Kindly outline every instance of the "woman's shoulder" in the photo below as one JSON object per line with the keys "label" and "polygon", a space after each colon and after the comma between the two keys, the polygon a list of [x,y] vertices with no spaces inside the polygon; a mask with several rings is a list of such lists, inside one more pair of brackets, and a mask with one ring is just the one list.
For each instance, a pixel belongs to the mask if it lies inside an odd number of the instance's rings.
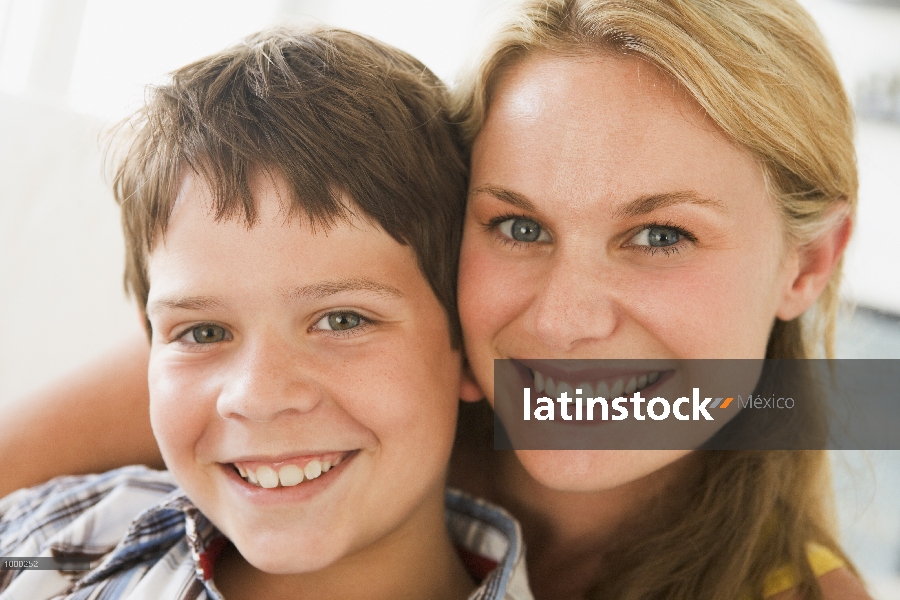
{"label": "woman's shoulder", "polygon": [[[860,579],[848,568],[843,559],[826,547],[812,542],[808,547],[807,552],[811,568],[817,577],[825,600],[871,600]],[[795,590],[796,578],[793,567],[786,566],[775,571],[767,578],[764,591],[765,600],[802,600]]]}
{"label": "woman's shoulder", "polygon": [[[872,600],[859,578],[846,567],[840,567],[822,575],[818,578],[823,594],[824,600]],[[771,596],[766,596],[766,600],[804,600],[793,590],[786,590]]]}

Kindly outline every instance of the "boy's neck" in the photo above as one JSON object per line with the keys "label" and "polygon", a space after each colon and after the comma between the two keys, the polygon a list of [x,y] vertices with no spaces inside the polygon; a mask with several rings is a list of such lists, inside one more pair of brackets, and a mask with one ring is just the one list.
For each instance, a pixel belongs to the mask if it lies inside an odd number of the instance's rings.
{"label": "boy's neck", "polygon": [[366,548],[362,549],[319,571],[301,574],[275,575],[258,570],[246,561],[230,543],[217,560],[214,579],[217,588],[227,600],[266,598],[273,600],[337,599],[344,600],[413,599],[458,600],[466,598],[475,585],[464,568],[449,538],[445,524],[443,495],[442,490],[422,504],[401,527]]}

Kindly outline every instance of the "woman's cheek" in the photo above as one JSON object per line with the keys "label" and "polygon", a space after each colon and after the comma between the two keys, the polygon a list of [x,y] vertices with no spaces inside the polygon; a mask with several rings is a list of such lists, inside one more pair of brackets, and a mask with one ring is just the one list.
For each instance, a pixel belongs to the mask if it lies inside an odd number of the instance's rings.
{"label": "woman's cheek", "polygon": [[676,356],[683,358],[755,358],[763,355],[774,315],[770,296],[766,292],[770,286],[761,270],[760,260],[748,260],[744,257],[723,253],[701,258],[689,266],[666,275],[657,282],[659,289],[677,290],[665,299],[659,298],[655,306],[645,306],[645,310],[656,311],[656,316],[644,320],[655,325],[655,336],[666,341]]}
{"label": "woman's cheek", "polygon": [[464,247],[460,264],[459,306],[462,323],[467,342],[479,345],[467,351],[479,354],[488,351],[495,337],[521,310],[529,279],[515,260],[510,260],[495,252],[482,248]]}

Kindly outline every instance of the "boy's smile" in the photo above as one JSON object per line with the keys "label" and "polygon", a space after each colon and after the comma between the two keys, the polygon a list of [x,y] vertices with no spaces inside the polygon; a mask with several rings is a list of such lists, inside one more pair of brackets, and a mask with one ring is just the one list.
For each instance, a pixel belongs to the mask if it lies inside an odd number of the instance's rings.
{"label": "boy's smile", "polygon": [[289,192],[280,179],[261,174],[254,179],[253,197],[259,207],[256,222],[249,226],[243,217],[215,220],[207,187],[194,175],[185,176],[168,228],[150,253],[148,314],[153,330],[150,370],[151,420],[166,463],[193,502],[227,536],[254,567],[270,573],[301,573],[325,568],[356,552],[384,552],[384,544],[423,535],[421,523],[442,524],[444,475],[452,443],[462,379],[460,353],[451,348],[447,315],[419,270],[414,253],[364,218],[353,217],[329,228],[311,227],[308,216],[287,214]]}

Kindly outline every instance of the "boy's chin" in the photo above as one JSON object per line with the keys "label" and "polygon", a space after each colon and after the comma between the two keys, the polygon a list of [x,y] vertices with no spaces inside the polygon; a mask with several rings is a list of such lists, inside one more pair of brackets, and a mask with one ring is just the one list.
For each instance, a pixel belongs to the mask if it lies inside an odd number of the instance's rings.
{"label": "boy's chin", "polygon": [[[271,543],[264,547],[257,540],[252,543],[243,543],[239,540],[231,540],[245,562],[257,570],[274,575],[288,575],[309,573],[325,569],[335,563],[343,553],[336,551],[330,551],[320,545],[310,544],[308,548],[297,548],[296,542],[289,550],[287,546]],[[274,551],[273,548],[282,548]]]}

